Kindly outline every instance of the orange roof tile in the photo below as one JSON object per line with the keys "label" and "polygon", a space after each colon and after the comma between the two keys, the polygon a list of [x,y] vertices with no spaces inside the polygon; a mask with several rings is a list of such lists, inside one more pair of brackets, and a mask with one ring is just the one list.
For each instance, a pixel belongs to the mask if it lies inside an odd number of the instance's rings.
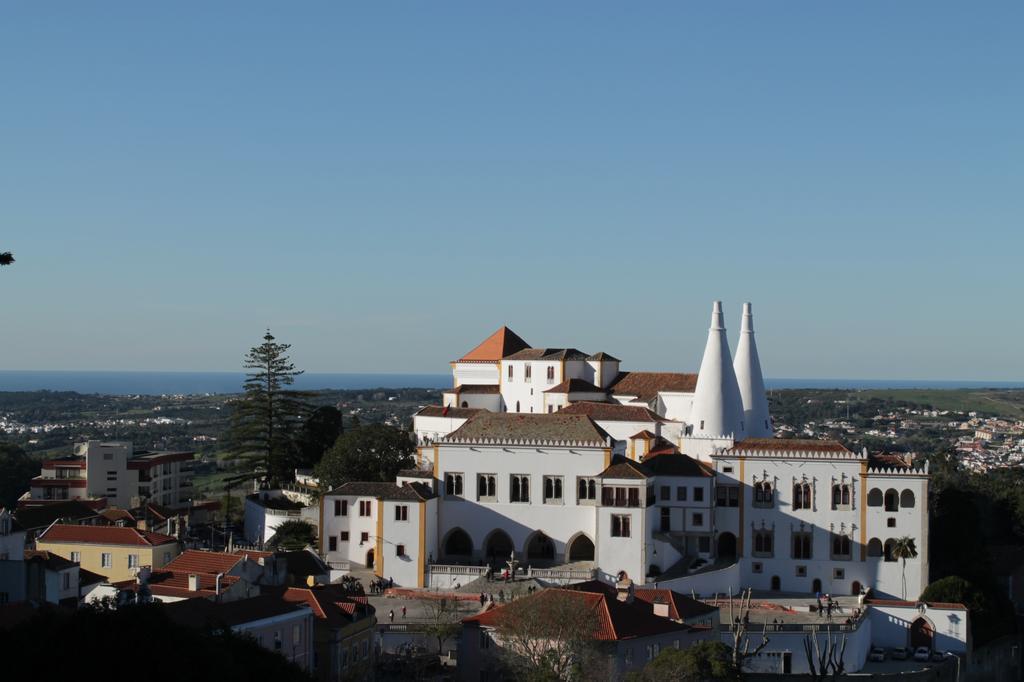
{"label": "orange roof tile", "polygon": [[215,574],[228,572],[243,559],[240,555],[189,549],[176,557],[164,567],[169,570],[194,573]]}
{"label": "orange roof tile", "polygon": [[529,348],[529,344],[507,327],[503,326],[460,359],[460,361],[497,361],[524,349]]}
{"label": "orange roof tile", "polygon": [[157,546],[177,542],[177,538],[159,533],[144,531],[131,527],[103,526],[88,526],[53,524],[38,537],[36,541],[53,542],[67,542],[135,546]]}

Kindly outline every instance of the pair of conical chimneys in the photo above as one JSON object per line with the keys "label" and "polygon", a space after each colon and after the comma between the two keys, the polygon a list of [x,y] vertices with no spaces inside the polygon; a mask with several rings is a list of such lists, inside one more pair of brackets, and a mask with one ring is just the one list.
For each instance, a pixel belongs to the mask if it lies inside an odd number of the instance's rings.
{"label": "pair of conical chimneys", "polygon": [[747,437],[771,437],[772,431],[764,385],[754,336],[751,303],[744,303],[740,338],[734,360],[730,362],[731,355],[726,334],[721,302],[714,301],[708,338],[699,373],[689,422],[694,436],[711,437],[731,437],[738,441]]}

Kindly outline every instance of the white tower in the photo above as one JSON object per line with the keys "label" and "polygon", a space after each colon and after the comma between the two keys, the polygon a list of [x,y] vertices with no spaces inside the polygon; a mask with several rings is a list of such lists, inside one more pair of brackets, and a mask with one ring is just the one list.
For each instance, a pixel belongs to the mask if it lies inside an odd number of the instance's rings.
{"label": "white tower", "polygon": [[708,338],[697,381],[689,423],[692,427],[691,436],[709,438],[733,438],[738,441],[745,437],[743,406],[735,373],[732,365],[720,301],[714,301]]}
{"label": "white tower", "polygon": [[742,402],[746,435],[755,438],[770,438],[773,434],[762,374],[754,336],[751,303],[744,303],[740,334],[733,366]]}

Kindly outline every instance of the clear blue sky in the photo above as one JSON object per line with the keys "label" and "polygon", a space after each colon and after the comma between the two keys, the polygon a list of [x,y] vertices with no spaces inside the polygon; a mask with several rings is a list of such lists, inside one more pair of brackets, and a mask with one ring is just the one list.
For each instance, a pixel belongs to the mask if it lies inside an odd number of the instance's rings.
{"label": "clear blue sky", "polygon": [[19,262],[0,272],[0,368],[234,370],[268,325],[307,371],[447,371],[447,363],[505,322],[533,344],[610,351],[634,369],[694,370],[700,362],[712,299],[723,299],[734,347],[742,300],[754,301],[765,374],[776,377],[1024,379],[1024,235],[1024,4],[1017,2],[803,2],[588,2],[159,3],[7,2],[0,9],[0,250],[13,250]]}

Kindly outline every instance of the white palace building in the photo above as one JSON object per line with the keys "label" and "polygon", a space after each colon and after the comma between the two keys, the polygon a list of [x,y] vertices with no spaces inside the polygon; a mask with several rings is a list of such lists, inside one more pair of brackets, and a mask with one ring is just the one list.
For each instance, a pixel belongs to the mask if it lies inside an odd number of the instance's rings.
{"label": "white palace building", "polygon": [[[589,354],[573,348],[535,348],[504,327],[452,364],[453,388],[444,392],[442,405],[423,408],[414,418],[418,468],[401,472],[395,483],[347,483],[322,496],[321,539],[327,560],[360,563],[406,587],[440,585],[437,567],[473,567],[488,563],[502,569],[512,553],[522,566],[574,575],[585,570],[610,583],[624,573],[636,583],[707,595],[750,587],[765,592],[857,594],[865,587],[879,597],[916,600],[928,579],[928,472],[898,455],[855,452],[834,441],[775,439],[757,352],[750,303],[744,306],[736,355],[730,352],[721,304],[714,304],[705,352],[697,374],[623,371],[618,359],[606,353]],[[913,537],[919,556],[901,563],[891,553],[896,538]]]}

